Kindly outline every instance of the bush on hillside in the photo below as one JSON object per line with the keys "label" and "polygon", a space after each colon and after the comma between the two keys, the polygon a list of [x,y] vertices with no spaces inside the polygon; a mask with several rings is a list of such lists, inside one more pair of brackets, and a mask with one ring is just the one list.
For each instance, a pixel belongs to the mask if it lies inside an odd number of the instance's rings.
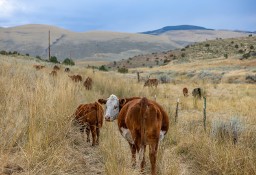
{"label": "bush on hillside", "polygon": [[120,73],[128,73],[128,69],[124,67],[123,68],[119,68],[118,71]]}
{"label": "bush on hillside", "polygon": [[102,71],[108,71],[108,69],[104,66],[106,65],[103,65],[99,67],[99,70]]}
{"label": "bush on hillside", "polygon": [[51,56],[49,61],[53,63],[59,63],[59,61],[58,61],[56,56]]}
{"label": "bush on hillside", "polygon": [[66,58],[62,63],[62,64],[67,65],[71,65],[71,66],[75,65],[74,61],[72,59]]}

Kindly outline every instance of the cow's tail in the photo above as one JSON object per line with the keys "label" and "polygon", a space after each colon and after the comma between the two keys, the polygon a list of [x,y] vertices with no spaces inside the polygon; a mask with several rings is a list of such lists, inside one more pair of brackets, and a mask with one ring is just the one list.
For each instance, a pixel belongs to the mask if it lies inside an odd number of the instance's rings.
{"label": "cow's tail", "polygon": [[144,97],[143,97],[140,102],[140,118],[141,134],[141,143],[139,153],[139,157],[140,161],[142,161],[144,157],[144,151],[146,150],[144,150],[146,143],[145,131],[146,127],[145,125],[146,115],[146,111],[148,108],[148,99]]}

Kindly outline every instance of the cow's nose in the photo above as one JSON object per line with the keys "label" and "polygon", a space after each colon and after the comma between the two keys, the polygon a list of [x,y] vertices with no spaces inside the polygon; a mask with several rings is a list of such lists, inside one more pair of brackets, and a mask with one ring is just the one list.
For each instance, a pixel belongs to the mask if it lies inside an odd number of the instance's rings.
{"label": "cow's nose", "polygon": [[105,120],[109,121],[110,120],[110,116],[105,116]]}

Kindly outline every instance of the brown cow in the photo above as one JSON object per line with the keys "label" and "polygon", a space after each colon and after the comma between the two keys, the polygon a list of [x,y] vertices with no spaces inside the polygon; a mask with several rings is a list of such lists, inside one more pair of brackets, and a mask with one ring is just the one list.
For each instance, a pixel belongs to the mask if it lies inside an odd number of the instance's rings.
{"label": "brown cow", "polygon": [[60,67],[59,67],[55,65],[53,68],[53,70],[57,71],[60,70]]}
{"label": "brown cow", "polygon": [[156,79],[149,79],[145,82],[144,87],[147,86],[151,87],[154,86],[157,88],[158,84],[158,80]]}
{"label": "brown cow", "polygon": [[52,76],[57,76],[57,71],[53,70],[50,74]]}
{"label": "brown cow", "polygon": [[106,121],[113,121],[118,117],[118,124],[119,130],[122,135],[129,143],[132,155],[133,166],[137,165],[136,164],[136,152],[139,152],[139,156],[141,161],[141,171],[144,172],[145,160],[145,153],[146,145],[149,145],[149,154],[151,165],[151,174],[156,175],[156,158],[159,141],[163,139],[168,130],[169,126],[169,119],[167,114],[161,106],[157,103],[144,97],[142,98],[136,97],[125,99],[118,99],[115,95],[111,95],[107,100],[100,100],[98,101],[105,102],[107,107],[105,117]]}
{"label": "brown cow", "polygon": [[82,80],[82,76],[80,75],[71,75],[73,76],[68,75],[73,81],[77,82],[81,82]]}
{"label": "brown cow", "polygon": [[75,121],[79,123],[81,127],[80,129],[81,133],[83,133],[85,128],[86,128],[87,140],[87,142],[90,142],[90,131],[92,134],[92,146],[94,146],[97,144],[99,144],[100,128],[102,127],[103,123],[103,117],[104,111],[102,106],[99,102],[95,102],[95,103],[84,104],[78,105],[80,106],[76,109],[75,116]]}
{"label": "brown cow", "polygon": [[83,85],[84,85],[87,90],[91,90],[92,86],[92,78],[88,77],[87,78],[85,81]]}
{"label": "brown cow", "polygon": [[39,70],[45,67],[46,66],[38,65],[34,65],[32,66],[36,68],[36,70]]}
{"label": "brown cow", "polygon": [[183,93],[184,97],[187,97],[188,95],[188,90],[185,86],[185,88],[183,88]]}

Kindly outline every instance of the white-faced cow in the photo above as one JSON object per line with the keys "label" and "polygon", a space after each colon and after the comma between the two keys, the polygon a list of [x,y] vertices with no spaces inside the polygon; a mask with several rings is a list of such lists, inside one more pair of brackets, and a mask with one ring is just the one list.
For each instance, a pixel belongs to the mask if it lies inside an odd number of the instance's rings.
{"label": "white-faced cow", "polygon": [[107,104],[106,105],[105,120],[110,122],[116,119],[118,120],[118,124],[119,130],[122,135],[128,142],[130,146],[132,157],[133,166],[137,165],[136,164],[136,152],[139,153],[141,170],[143,173],[145,164],[145,151],[146,145],[149,145],[149,156],[151,164],[151,174],[156,175],[156,159],[159,141],[163,139],[168,130],[169,126],[169,119],[167,114],[161,106],[157,103],[144,97],[143,98],[137,97],[118,99],[115,95],[111,95],[107,100],[100,99],[99,101]]}

